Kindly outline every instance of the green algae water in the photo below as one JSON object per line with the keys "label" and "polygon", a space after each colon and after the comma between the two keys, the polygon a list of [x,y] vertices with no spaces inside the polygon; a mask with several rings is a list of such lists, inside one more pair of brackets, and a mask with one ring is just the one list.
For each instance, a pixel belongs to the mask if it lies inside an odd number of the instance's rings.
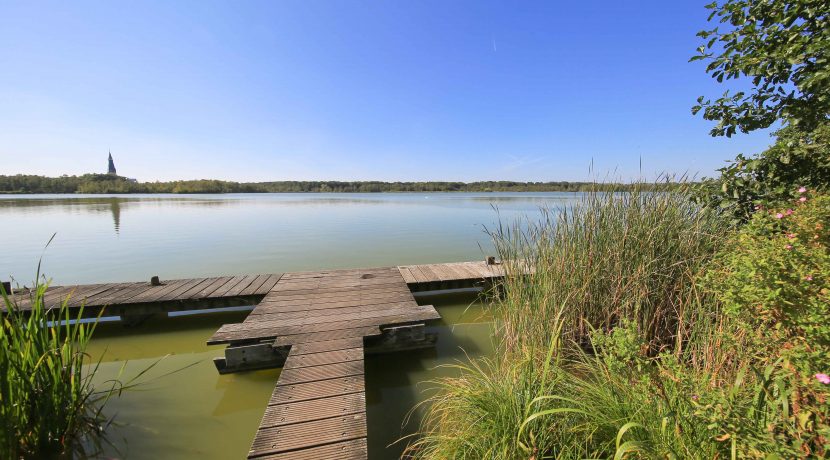
{"label": "green algae water", "polygon": [[[478,260],[493,251],[484,229],[500,221],[538,217],[540,207],[567,207],[579,195],[566,193],[476,194],[301,194],[162,196],[0,196],[0,236],[6,244],[0,255],[0,278],[30,285],[45,244],[53,233],[58,233],[43,257],[43,271],[57,284],[144,280],[155,274],[167,279],[206,276]],[[102,457],[136,459],[222,459],[244,458],[279,374],[279,369],[219,376],[211,360],[222,355],[222,347],[208,347],[204,341],[223,324],[242,321],[247,311],[182,316],[153,320],[133,329],[105,322],[98,327],[89,350],[94,360],[102,360],[95,380],[102,386],[114,378],[125,382],[149,367],[134,386],[108,402],[105,413],[113,419]],[[442,317],[427,328],[439,337],[433,349],[369,356],[365,360],[369,459],[399,458],[406,442],[395,442],[417,430],[421,411],[410,411],[430,394],[428,381],[454,372],[440,365],[492,353],[491,326],[474,293],[417,296],[419,303],[435,305]]]}

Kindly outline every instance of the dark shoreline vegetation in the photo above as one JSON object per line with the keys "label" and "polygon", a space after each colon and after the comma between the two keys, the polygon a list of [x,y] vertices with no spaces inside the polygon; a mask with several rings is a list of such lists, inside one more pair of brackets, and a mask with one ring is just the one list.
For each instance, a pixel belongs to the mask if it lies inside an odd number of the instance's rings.
{"label": "dark shoreline vegetation", "polygon": [[[267,193],[371,193],[394,192],[577,192],[595,190],[627,191],[634,187],[632,184],[612,183],[573,182],[562,181],[548,182],[484,181],[467,183],[463,182],[393,182],[371,181],[283,181],[248,183],[216,180],[189,180],[165,182],[136,182],[123,177],[104,174],[86,174],[79,176],[48,177],[33,175],[0,175],[0,194],[124,194],[137,193],[160,194]],[[652,190],[665,190],[678,186],[673,181],[651,183],[646,186]],[[637,188],[644,188],[645,184],[638,184]]]}

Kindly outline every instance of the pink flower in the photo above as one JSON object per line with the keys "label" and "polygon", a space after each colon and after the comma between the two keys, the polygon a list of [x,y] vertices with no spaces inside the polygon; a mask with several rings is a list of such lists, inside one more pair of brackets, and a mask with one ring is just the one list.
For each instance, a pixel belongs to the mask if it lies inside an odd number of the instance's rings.
{"label": "pink flower", "polygon": [[785,246],[786,251],[787,250],[791,250],[793,247],[793,246],[788,244],[788,245]]}
{"label": "pink flower", "polygon": [[802,202],[806,202],[807,200],[807,198],[803,196],[799,198],[799,201]]}
{"label": "pink flower", "polygon": [[781,213],[778,213],[774,216],[778,219],[781,219],[785,216]]}
{"label": "pink flower", "polygon": [[790,233],[786,235],[788,239],[792,239],[791,240],[796,238],[796,234],[792,233]]}
{"label": "pink flower", "polygon": [[826,385],[830,384],[830,376],[826,374],[822,373],[817,373],[816,375],[815,373],[815,378],[821,383]]}
{"label": "pink flower", "polygon": [[799,194],[800,193],[804,193],[808,190],[803,186],[798,189]]}
{"label": "pink flower", "polygon": [[785,215],[789,216],[790,215],[794,213],[795,212],[791,209],[787,209],[785,213]]}
{"label": "pink flower", "polygon": [[810,275],[806,275],[808,276],[805,276],[805,280],[808,281],[812,281],[813,279],[814,278]]}

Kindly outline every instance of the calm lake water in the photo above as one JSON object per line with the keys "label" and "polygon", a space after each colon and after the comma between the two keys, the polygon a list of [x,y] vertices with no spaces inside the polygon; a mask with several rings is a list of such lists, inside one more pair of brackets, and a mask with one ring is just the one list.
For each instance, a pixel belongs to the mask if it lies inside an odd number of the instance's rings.
{"label": "calm lake water", "polygon": [[[540,207],[566,207],[580,196],[572,193],[413,193],[395,194],[128,195],[124,196],[44,195],[0,197],[0,279],[30,284],[47,240],[58,233],[43,257],[42,270],[55,284],[145,280],[156,274],[163,279],[353,267],[372,267],[482,259],[494,250],[483,228],[525,217],[538,218]],[[127,329],[116,323],[100,325],[92,345],[92,356],[104,359],[97,380],[102,384],[111,378],[127,379],[156,362],[138,386],[109,403],[106,413],[115,417],[106,456],[133,459],[177,458],[210,459],[244,458],[280,370],[272,370],[219,376],[211,359],[222,354],[222,347],[207,347],[204,341],[223,323],[242,321],[246,311],[174,317]],[[454,373],[438,365],[491,353],[490,325],[473,293],[418,297],[419,304],[434,304],[444,318],[429,327],[439,337],[435,349],[366,357],[366,374],[370,459],[398,458],[404,444],[389,445],[416,429],[420,418],[417,410],[405,427],[406,414],[428,395],[428,380]]]}

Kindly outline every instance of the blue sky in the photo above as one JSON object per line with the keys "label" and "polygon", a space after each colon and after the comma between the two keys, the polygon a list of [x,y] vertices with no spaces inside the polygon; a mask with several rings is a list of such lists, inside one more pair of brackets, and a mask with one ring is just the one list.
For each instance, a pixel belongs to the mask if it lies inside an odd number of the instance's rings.
{"label": "blue sky", "polygon": [[0,174],[27,173],[53,175],[105,171],[107,150],[111,148],[120,174],[144,180],[215,178],[234,180],[583,180],[596,176],[612,175],[627,180],[643,174],[648,179],[661,172],[710,174],[736,154],[758,152],[771,142],[767,132],[711,139],[711,123],[689,114],[697,95],[718,96],[724,90],[703,72],[704,64],[686,62],[699,44],[695,33],[706,26],[705,1],[544,1],[540,2],[418,1],[109,2],[0,1]]}

